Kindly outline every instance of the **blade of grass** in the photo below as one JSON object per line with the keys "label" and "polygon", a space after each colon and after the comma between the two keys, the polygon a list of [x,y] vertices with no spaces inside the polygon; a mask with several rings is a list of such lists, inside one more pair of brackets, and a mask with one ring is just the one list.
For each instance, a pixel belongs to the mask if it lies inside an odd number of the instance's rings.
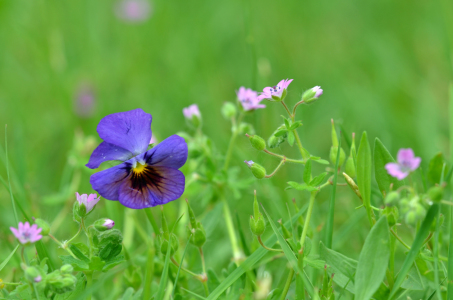
{"label": "blade of grass", "polygon": [[[332,192],[329,207],[328,217],[326,227],[326,245],[329,249],[332,247],[333,231],[334,221],[335,203],[336,191],[338,175],[338,169],[340,157],[340,152],[342,139],[340,137],[339,142],[339,143],[336,160],[335,167]],[[341,136],[341,130],[340,132],[340,136]]]}
{"label": "blade of grass", "polygon": [[13,256],[15,252],[16,252],[20,245],[19,243],[13,250],[9,256],[0,264],[0,271],[2,270]]}
{"label": "blade of grass", "polygon": [[424,241],[427,237],[429,233],[430,227],[434,219],[437,214],[439,208],[439,204],[433,204],[429,209],[425,218],[422,224],[408,253],[397,277],[394,285],[392,289],[390,294],[389,299],[390,300],[394,297],[400,287],[402,283],[405,279],[419,252],[423,245]]}
{"label": "blade of grass", "polygon": [[[171,246],[171,241],[168,242],[166,257],[165,255],[165,258],[164,267],[162,272],[161,279],[159,283],[158,291],[157,291],[155,299],[164,299],[165,290],[167,285],[168,277],[168,273],[170,260]],[[170,233],[170,237],[173,232],[183,215],[181,215],[174,224]]]}
{"label": "blade of grass", "polygon": [[[450,209],[449,233],[450,237],[449,238],[448,267],[447,294],[447,299],[453,299],[453,206],[451,206]],[[453,160],[453,102],[453,83],[451,83],[449,90],[449,107],[450,115],[449,113],[450,118],[449,123],[450,121],[450,158],[452,162]],[[451,184],[450,180],[451,176],[450,173],[447,177],[447,184]],[[453,170],[453,168],[450,169]]]}
{"label": "blade of grass", "polygon": [[[175,281],[172,293],[172,297],[174,298],[177,284],[181,268],[183,263],[187,248],[188,248],[189,243],[186,243],[181,260],[179,264],[178,270],[175,279]],[[188,237],[188,239],[189,241],[192,235],[192,234]]]}
{"label": "blade of grass", "polygon": [[7,176],[9,188],[10,196],[12,204],[14,214],[16,223],[16,226],[19,222],[19,219],[17,215],[17,212],[14,197],[13,197],[11,184],[9,168],[8,150],[7,141],[7,125],[5,125],[5,152],[6,160],[5,162],[6,166]]}
{"label": "blade of grass", "polygon": [[[260,247],[251,255],[244,261],[226,278],[220,284],[216,289],[212,291],[210,295],[205,299],[209,300],[213,300],[217,299],[235,282],[247,271],[251,269],[256,263],[269,252],[265,249]],[[273,247],[277,240],[277,236],[274,234],[266,240],[265,245],[268,247]],[[298,211],[293,217],[291,221],[294,222],[306,211],[308,205],[306,205]],[[290,226],[290,221],[285,222],[285,226]]]}
{"label": "blade of grass", "polygon": [[280,233],[277,226],[276,226],[274,222],[270,217],[264,207],[262,207],[265,213],[274,232],[277,237],[281,247],[287,259],[290,263],[295,272],[298,272],[298,275],[301,276],[304,282],[304,286],[308,293],[313,299],[314,296],[314,291],[312,286],[305,274],[301,268],[299,268],[298,261],[294,253],[289,246],[284,238]]}
{"label": "blade of grass", "polygon": [[151,224],[155,234],[157,237],[159,234],[159,229],[154,217],[152,213],[151,208],[147,209],[144,209],[144,211],[150,223]]}
{"label": "blade of grass", "polygon": [[364,205],[366,209],[368,218],[371,226],[372,227],[375,221],[374,214],[372,210],[371,203],[371,165],[372,163],[370,146],[367,137],[367,131],[363,132],[357,156],[357,181],[360,193],[361,193]]}
{"label": "blade of grass", "polygon": [[206,298],[201,296],[191,291],[184,288],[181,288],[181,289],[195,297],[199,299],[203,299],[204,300],[208,298]]}

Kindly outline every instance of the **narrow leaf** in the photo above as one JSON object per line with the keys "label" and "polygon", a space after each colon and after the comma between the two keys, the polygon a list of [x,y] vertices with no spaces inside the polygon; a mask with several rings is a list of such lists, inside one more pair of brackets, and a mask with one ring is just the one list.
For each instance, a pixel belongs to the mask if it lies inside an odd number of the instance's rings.
{"label": "narrow leaf", "polygon": [[395,161],[394,159],[386,148],[378,138],[376,138],[374,146],[374,159],[375,177],[380,191],[388,193],[390,185],[393,183],[393,191],[404,185],[404,181],[400,181],[394,177],[390,176],[387,171],[385,167],[386,163],[394,163]]}
{"label": "narrow leaf", "polygon": [[312,163],[311,165],[311,160],[308,160],[305,166],[303,174],[303,181],[308,184],[311,180],[311,169]]}
{"label": "narrow leaf", "polygon": [[373,227],[367,237],[359,257],[355,278],[356,298],[354,299],[369,300],[378,289],[385,276],[385,274],[390,256],[389,235],[389,230],[387,216],[382,216]]}
{"label": "narrow leaf", "polygon": [[327,175],[329,173],[325,172],[317,176],[312,179],[309,184],[311,186],[315,186],[313,187],[320,185]]}
{"label": "narrow leaf", "polygon": [[0,271],[4,268],[9,261],[17,250],[19,248],[20,244],[18,244],[13,250],[10,254],[0,265]]}
{"label": "narrow leaf", "polygon": [[322,243],[320,243],[320,257],[326,261],[327,265],[331,267],[335,274],[338,275],[338,273],[342,274],[346,276],[350,279],[354,281],[354,275],[355,275],[358,262],[357,261],[345,256],[342,254],[328,248]]}
{"label": "narrow leaf", "polygon": [[371,206],[371,171],[372,167],[370,146],[367,137],[367,133],[363,132],[357,156],[357,179],[359,190],[362,196],[363,202],[366,209],[368,218],[371,226],[373,226],[373,214]]}
{"label": "narrow leaf", "polygon": [[408,253],[397,277],[389,298],[390,300],[396,294],[403,281],[404,281],[422,246],[429,233],[430,228],[439,208],[437,204],[433,204],[429,209],[422,224]]}

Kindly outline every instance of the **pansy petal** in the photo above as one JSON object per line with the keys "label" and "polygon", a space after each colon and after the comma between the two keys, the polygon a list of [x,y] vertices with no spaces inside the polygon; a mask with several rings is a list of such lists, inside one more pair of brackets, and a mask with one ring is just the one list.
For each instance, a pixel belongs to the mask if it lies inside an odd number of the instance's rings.
{"label": "pansy petal", "polygon": [[129,176],[130,170],[130,163],[124,163],[94,174],[90,177],[90,182],[94,190],[95,190],[104,198],[110,200],[118,200],[119,198],[118,192],[121,185],[124,180]]}
{"label": "pansy petal", "polygon": [[136,109],[134,110],[112,114],[104,117],[99,123],[97,127],[97,131],[102,139],[107,142],[127,150],[137,155],[147,150],[147,148],[152,135],[150,130],[152,118],[151,114],[146,113],[141,109]]}
{"label": "pansy petal", "polygon": [[183,138],[177,135],[172,135],[160,143],[155,147],[149,150],[145,153],[136,158],[139,160],[142,158],[146,161],[147,164],[153,166],[163,166],[177,169],[183,166],[187,160],[188,151],[187,144]]}
{"label": "pansy petal", "polygon": [[133,173],[127,180],[125,180],[121,186],[119,194],[119,200],[121,204],[129,208],[138,209],[164,204],[177,199],[183,194],[185,186],[185,178],[182,172],[173,168],[163,167],[151,167],[133,179],[134,175]]}
{"label": "pansy petal", "polygon": [[131,152],[125,149],[115,145],[108,143],[104,141],[94,150],[90,157],[89,161],[86,165],[89,169],[94,169],[98,168],[101,163],[107,161],[114,160],[125,161],[135,156]]}

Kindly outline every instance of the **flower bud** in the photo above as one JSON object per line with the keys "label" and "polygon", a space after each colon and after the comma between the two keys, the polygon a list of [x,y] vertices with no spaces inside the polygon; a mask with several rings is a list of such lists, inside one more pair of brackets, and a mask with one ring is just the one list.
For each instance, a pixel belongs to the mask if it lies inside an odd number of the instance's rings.
{"label": "flower bud", "polygon": [[255,133],[255,129],[254,129],[252,124],[244,122],[242,122],[239,126],[239,133],[242,134],[249,133],[253,134]]}
{"label": "flower bud", "polygon": [[277,221],[280,223],[283,235],[284,238],[286,239],[290,239],[292,236],[291,232],[285,227],[282,221],[282,220]]}
{"label": "flower bud", "polygon": [[398,192],[394,191],[392,191],[387,194],[384,200],[384,202],[385,204],[391,206],[389,205],[394,205],[399,199],[400,198],[400,194]]}
{"label": "flower bud", "polygon": [[38,227],[42,229],[40,233],[43,236],[47,236],[49,234],[50,230],[50,225],[45,221],[41,219],[37,218],[34,222]]}
{"label": "flower bud", "polygon": [[246,135],[249,139],[252,146],[253,147],[258,150],[261,151],[265,149],[266,145],[264,139],[257,135],[251,135],[246,134]]}
{"label": "flower bud", "polygon": [[323,91],[320,86],[316,86],[304,92],[302,96],[302,101],[307,104],[315,102],[319,97],[320,96],[322,95]]}
{"label": "flower bud", "polygon": [[435,187],[431,187],[428,191],[428,195],[429,199],[433,202],[438,203],[442,200],[443,196],[444,190],[442,187],[438,186],[433,186]]}
{"label": "flower bud", "polygon": [[64,274],[69,274],[73,272],[74,268],[70,264],[67,264],[63,265],[60,269],[61,273]]}
{"label": "flower bud", "polygon": [[189,202],[186,198],[186,202],[188,207],[190,226],[188,234],[191,236],[189,240],[190,243],[197,247],[202,247],[206,241],[206,233],[204,228],[201,223],[197,221],[194,213],[191,207],[190,206]]}
{"label": "flower bud", "polygon": [[224,118],[226,119],[230,119],[234,117],[236,115],[237,111],[236,105],[230,102],[225,102],[222,107],[221,110],[221,112]]}
{"label": "flower bud", "polygon": [[262,214],[259,210],[259,205],[257,201],[256,193],[256,189],[254,192],[254,201],[253,205],[254,215],[250,217],[249,224],[250,228],[253,234],[259,236],[263,234],[265,230],[266,225]]}
{"label": "flower bud", "polygon": [[201,124],[201,114],[197,105],[195,104],[193,104],[186,108],[183,108],[183,114],[186,119],[189,123],[195,127],[199,127]]}
{"label": "flower bud", "polygon": [[[430,231],[433,232],[434,232],[436,228],[437,218],[438,217],[436,217],[430,227]],[[440,214],[439,219],[439,228],[443,225],[445,218],[443,214]]]}
{"label": "flower bud", "polygon": [[390,227],[394,226],[398,222],[399,216],[398,208],[395,206],[387,206],[386,208],[381,211],[381,215],[385,215],[387,216],[387,220]]}
{"label": "flower bud", "polygon": [[25,270],[25,276],[27,279],[28,280],[33,283],[37,283],[41,281],[42,279],[41,275],[39,271],[36,267],[27,267]]}
{"label": "flower bud", "polygon": [[253,162],[254,161],[244,161],[251,170],[253,175],[258,179],[261,179],[265,177],[266,176],[266,172],[265,168],[258,164]]}
{"label": "flower bud", "polygon": [[[356,169],[353,157],[351,156],[350,155],[346,161],[345,169],[345,173],[349,175],[350,177],[354,178],[356,175]],[[341,152],[340,155],[341,157]]]}
{"label": "flower bud", "polygon": [[426,211],[424,207],[420,204],[418,202],[414,203],[414,200],[411,200],[410,205],[409,203],[410,209],[406,215],[405,220],[408,225],[413,225],[413,226],[417,224],[417,222],[423,219],[426,213]]}
{"label": "flower bud", "polygon": [[113,220],[105,218],[97,220],[94,224],[94,227],[99,231],[104,231],[112,229],[114,225],[115,224]]}

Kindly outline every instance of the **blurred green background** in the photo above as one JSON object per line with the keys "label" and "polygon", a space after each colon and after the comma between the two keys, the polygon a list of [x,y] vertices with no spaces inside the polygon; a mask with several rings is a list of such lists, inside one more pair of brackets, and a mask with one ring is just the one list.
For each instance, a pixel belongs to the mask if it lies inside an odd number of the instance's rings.
{"label": "blurred green background", "polygon": [[[452,5],[446,1],[306,1],[290,0],[166,1],[160,0],[149,2],[151,9],[149,17],[141,22],[130,22],[117,17],[114,1],[0,0],[0,119],[2,124],[8,124],[8,146],[11,164],[17,177],[13,189],[24,196],[27,212],[52,220],[63,204],[48,206],[39,201],[59,190],[68,155],[72,148],[75,130],[97,137],[96,125],[104,115],[140,107],[153,115],[152,130],[159,140],[187,128],[182,113],[182,108],[197,102],[203,115],[203,129],[213,140],[219,149],[226,149],[230,135],[230,124],[220,116],[222,102],[235,100],[235,93],[241,85],[261,91],[263,87],[274,85],[283,78],[293,78],[287,97],[289,105],[297,102],[305,89],[318,85],[324,89],[324,96],[313,105],[300,107],[298,117],[305,125],[299,130],[304,146],[313,154],[327,158],[330,146],[330,118],[343,126],[348,133],[367,131],[372,144],[375,137],[379,137],[394,156],[399,148],[412,147],[426,168],[429,158],[440,151],[448,154],[448,85],[452,77],[448,35],[451,30]],[[281,191],[286,181],[301,179],[301,171],[290,165],[271,180],[257,182],[247,190],[241,203],[231,200],[231,204],[245,222],[250,214],[253,189],[268,203],[287,201],[298,193]],[[282,106],[267,102],[267,107],[247,117],[247,121],[253,124],[258,134],[266,138],[281,122]],[[239,139],[232,165],[239,166],[243,177],[250,175],[242,161],[252,159],[270,168],[278,162],[255,152],[245,139]],[[14,221],[6,188],[0,191],[2,243]],[[350,210],[358,205],[349,190],[337,199],[340,204],[336,230],[349,218]],[[76,112],[78,96],[85,89],[93,93],[95,106],[91,115],[82,117]],[[326,191],[315,215],[313,226],[322,225],[329,195]],[[91,193],[87,172],[80,175],[80,193]],[[284,145],[280,152],[296,157],[297,150]],[[6,170],[2,167],[0,174],[6,179]],[[4,141],[4,132],[0,131],[0,140]],[[229,261],[227,252],[223,261]],[[282,205],[279,212],[287,211]]]}

